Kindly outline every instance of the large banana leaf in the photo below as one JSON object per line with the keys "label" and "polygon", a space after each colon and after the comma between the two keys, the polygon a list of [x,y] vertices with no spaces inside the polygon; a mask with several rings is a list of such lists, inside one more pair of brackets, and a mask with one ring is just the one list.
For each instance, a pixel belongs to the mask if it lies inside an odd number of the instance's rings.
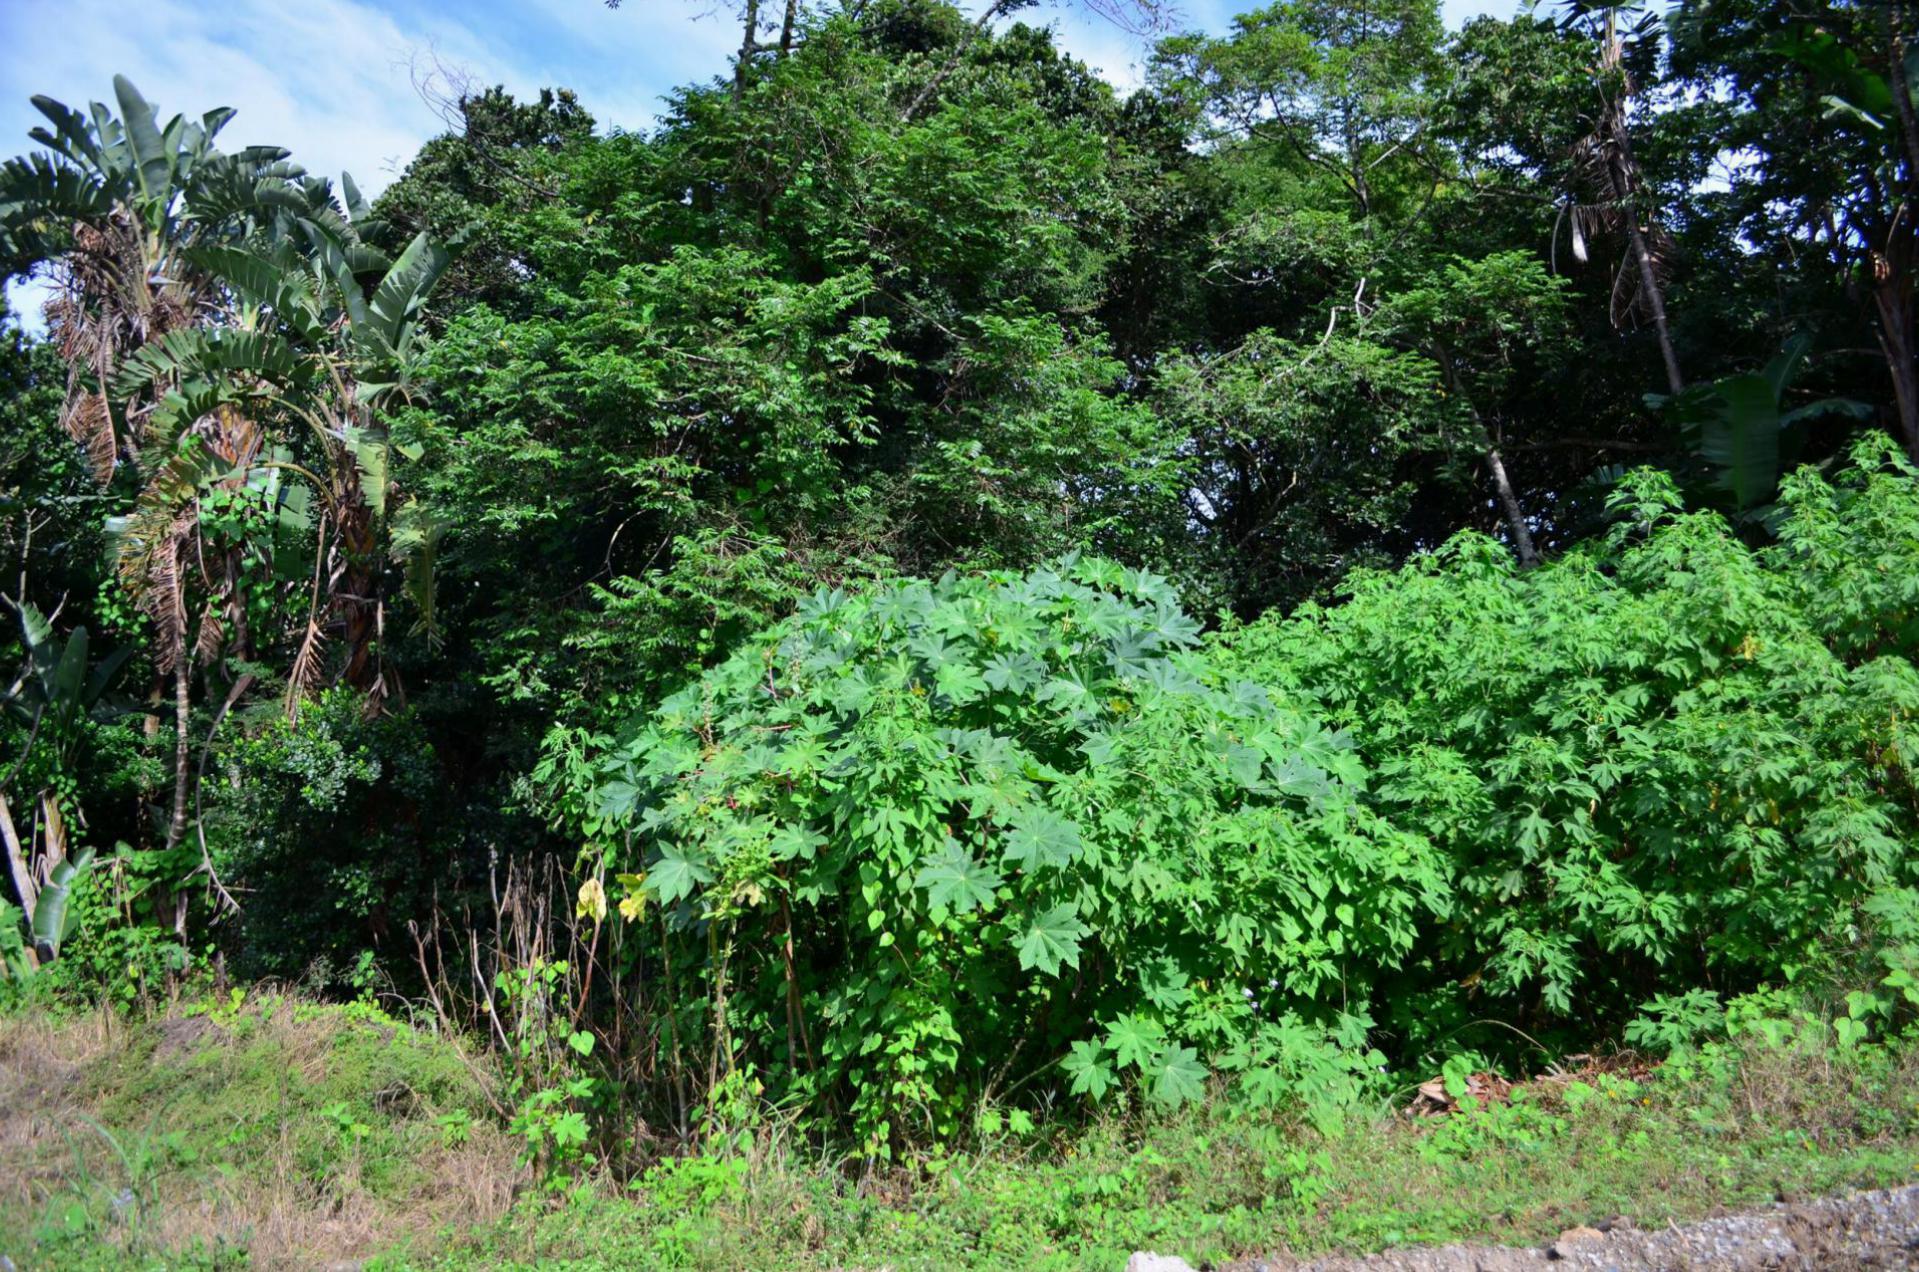
{"label": "large banana leaf", "polygon": [[90,848],[55,864],[39,893],[31,923],[31,933],[34,944],[49,956],[57,956],[60,945],[78,919],[71,906],[73,889],[94,860],[94,850]]}
{"label": "large banana leaf", "polygon": [[1754,509],[1770,500],[1786,467],[1794,460],[1800,439],[1799,425],[1815,417],[1830,414],[1864,415],[1868,407],[1846,399],[1826,399],[1789,411],[1782,410],[1783,400],[1811,345],[1807,337],[1797,334],[1758,372],[1740,374],[1689,387],[1677,395],[1647,395],[1647,404],[1665,411],[1711,471],[1713,488],[1728,494],[1739,511]]}
{"label": "large banana leaf", "polygon": [[111,191],[78,169],[60,163],[43,153],[0,163],[0,267],[9,272],[21,272],[66,250],[71,245],[73,223],[106,216],[114,205]]}
{"label": "large banana leaf", "polygon": [[1766,377],[1755,374],[1730,377],[1709,385],[1709,407],[1701,421],[1699,453],[1717,472],[1719,486],[1730,493],[1737,508],[1752,508],[1770,498],[1780,475],[1780,423],[1777,398]]}
{"label": "large banana leaf", "polygon": [[89,668],[90,637],[84,627],[78,628],[62,643],[40,611],[29,603],[20,606],[22,638],[28,653],[28,674],[22,677],[19,689],[3,701],[6,708],[15,718],[28,725],[38,716],[46,715],[56,727],[70,723],[100,704],[118,672],[132,654],[132,647],[118,647]]}
{"label": "large banana leaf", "polygon": [[435,567],[438,547],[444,532],[444,523],[416,499],[409,499],[395,513],[391,538],[391,555],[403,567],[405,591],[418,612],[412,631],[423,636],[436,647],[442,638],[437,622]]}
{"label": "large banana leaf", "polygon": [[397,357],[405,353],[406,334],[419,310],[450,260],[444,248],[429,239],[424,230],[411,241],[376,289],[370,307],[377,330],[389,354]]}
{"label": "large banana leaf", "polygon": [[49,97],[35,94],[30,101],[54,126],[53,133],[37,126],[29,130],[29,137],[77,163],[86,163],[97,168],[103,166],[102,152],[83,114]]}
{"label": "large banana leaf", "polygon": [[303,267],[240,248],[221,246],[192,249],[186,256],[195,264],[225,281],[244,301],[267,310],[301,340],[313,346],[322,346],[328,337],[327,325]]}
{"label": "large banana leaf", "polygon": [[[147,343],[122,363],[112,382],[111,391],[122,398],[133,395],[155,380],[177,379],[186,393],[193,381],[213,384],[234,376],[284,385],[299,379],[303,361],[291,344],[274,332],[223,328],[184,328]],[[224,401],[244,395],[236,385],[236,392]]]}
{"label": "large banana leaf", "polygon": [[361,492],[377,521],[385,518],[390,464],[390,444],[384,430],[350,427],[345,432],[345,441],[356,468]]}
{"label": "large banana leaf", "polygon": [[143,198],[150,201],[169,200],[173,192],[174,152],[169,149],[158,125],[154,106],[145,100],[124,75],[115,75],[113,83],[132,163],[132,171]]}

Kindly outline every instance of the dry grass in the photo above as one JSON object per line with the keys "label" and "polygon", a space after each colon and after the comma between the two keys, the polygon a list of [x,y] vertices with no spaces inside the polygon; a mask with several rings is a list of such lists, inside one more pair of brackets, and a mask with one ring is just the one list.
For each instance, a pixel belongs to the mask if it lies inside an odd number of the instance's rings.
{"label": "dry grass", "polygon": [[36,1014],[0,1022],[0,1203],[11,1213],[24,1213],[61,1186],[72,1168],[72,1136],[90,1134],[83,1119],[89,1108],[84,1077],[87,1066],[124,1043],[125,1029],[111,1013],[102,1011],[60,1022]]}

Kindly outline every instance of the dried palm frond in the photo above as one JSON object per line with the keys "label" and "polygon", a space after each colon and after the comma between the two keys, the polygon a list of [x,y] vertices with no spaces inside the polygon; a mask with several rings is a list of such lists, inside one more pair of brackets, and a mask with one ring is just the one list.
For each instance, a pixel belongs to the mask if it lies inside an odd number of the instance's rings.
{"label": "dried palm frond", "polygon": [[158,633],[156,665],[161,672],[170,671],[185,653],[187,622],[181,557],[197,535],[198,525],[195,501],[206,464],[204,456],[183,449],[173,454],[141,491],[133,510],[119,526],[116,564],[119,580],[136,606],[154,620]]}
{"label": "dried palm frond", "polygon": [[300,702],[319,689],[324,679],[324,658],[326,638],[317,616],[310,616],[299,647],[289,672],[286,694],[285,710],[289,719],[297,719]]}
{"label": "dried palm frond", "polygon": [[217,599],[208,603],[202,610],[197,628],[194,652],[202,664],[211,664],[217,660],[225,644],[226,636]]}
{"label": "dried palm frond", "polygon": [[114,428],[111,410],[104,395],[96,391],[83,389],[70,395],[62,410],[61,423],[67,433],[85,450],[90,468],[95,478],[103,483],[111,479],[120,451],[120,443]]}

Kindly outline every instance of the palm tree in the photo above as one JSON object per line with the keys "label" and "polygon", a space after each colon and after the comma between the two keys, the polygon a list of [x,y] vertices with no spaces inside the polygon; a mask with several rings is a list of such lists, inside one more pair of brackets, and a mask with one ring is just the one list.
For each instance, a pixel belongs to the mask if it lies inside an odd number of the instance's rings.
{"label": "palm tree", "polygon": [[[383,567],[388,556],[402,557],[425,623],[431,622],[430,556],[437,532],[417,504],[391,498],[391,448],[375,411],[410,386],[421,305],[446,262],[445,252],[420,236],[392,261],[365,240],[372,220],[351,178],[342,180],[344,204],[327,181],[308,176],[275,147],[252,147],[227,156],[212,145],[231,110],[159,124],[156,111],[123,76],[114,79],[119,116],[97,102],[88,117],[48,98],[33,99],[52,126],[31,132],[45,151],[0,165],[0,260],[10,273],[51,265],[59,285],[48,323],[71,372],[64,420],[105,481],[124,469],[139,475],[139,492],[128,515],[115,519],[118,578],[156,628],[155,668],[173,679],[176,746],[169,850],[183,839],[190,800],[191,663],[211,666],[229,650],[251,658],[255,644],[239,582],[246,544],[220,546],[204,530],[208,495],[240,496],[261,509],[274,531],[313,532],[316,563],[289,677],[288,711],[324,678],[324,642],[336,634],[346,651],[340,679],[362,690],[375,710],[396,688],[382,661]],[[250,680],[241,676],[229,694],[229,706]]]}
{"label": "palm tree", "polygon": [[[363,237],[367,209],[349,182],[344,207],[322,186],[304,186],[305,204],[245,243],[194,248],[187,255],[221,285],[226,302],[222,324],[179,331],[141,351],[123,371],[122,388],[158,383],[180,386],[153,406],[156,421],[172,426],[195,420],[207,453],[182,452],[180,480],[152,487],[126,528],[125,542],[138,546],[164,543],[170,514],[199,466],[202,477],[264,489],[288,478],[304,483],[318,517],[279,504],[280,525],[309,530],[316,536],[316,566],[288,679],[288,713],[325,678],[324,646],[337,638],[344,652],[337,679],[362,691],[374,710],[398,689],[379,644],[385,625],[384,568],[389,559],[403,566],[422,628],[432,630],[431,556],[439,531],[417,500],[397,498],[391,478],[396,453],[379,415],[382,408],[412,392],[422,305],[448,262],[446,252],[421,233],[391,260]],[[123,559],[123,579],[139,579],[145,566]]]}
{"label": "palm tree", "polygon": [[282,149],[253,146],[230,156],[213,149],[214,139],[234,113],[225,108],[208,112],[196,124],[178,115],[161,127],[155,107],[122,75],[113,81],[120,114],[94,102],[89,117],[45,96],[31,99],[52,127],[36,127],[29,135],[46,150],[0,164],[0,261],[9,275],[48,265],[54,268],[58,294],[48,307],[49,329],[72,372],[63,422],[88,452],[103,481],[120,461],[137,461],[142,440],[140,415],[116,415],[105,391],[125,357],[154,338],[196,324],[209,302],[214,281],[187,261],[187,248],[248,231],[257,188],[299,175]]}
{"label": "palm tree", "polygon": [[[50,265],[58,291],[47,310],[49,330],[70,370],[62,423],[86,449],[97,476],[107,482],[124,463],[141,472],[147,489],[177,490],[182,477],[175,455],[144,463],[153,406],[174,386],[160,381],[147,386],[144,406],[115,405],[112,386],[125,386],[121,368],[138,350],[204,320],[218,288],[215,280],[190,262],[190,247],[250,231],[256,189],[297,175],[281,149],[254,147],[229,156],[214,150],[214,139],[234,113],[225,108],[208,112],[196,123],[176,115],[162,127],[156,110],[124,76],[114,77],[119,116],[99,102],[85,115],[45,96],[32,100],[51,125],[29,133],[45,150],[0,165],[0,258],[10,275]],[[175,778],[168,848],[176,846],[184,829],[190,752],[190,676],[180,564],[194,527],[184,513],[171,522],[164,537],[139,549],[142,608],[153,618],[160,637],[154,659],[157,672],[173,678],[175,717]],[[225,438],[229,452],[245,451],[244,436]],[[209,431],[231,433],[231,420]]]}

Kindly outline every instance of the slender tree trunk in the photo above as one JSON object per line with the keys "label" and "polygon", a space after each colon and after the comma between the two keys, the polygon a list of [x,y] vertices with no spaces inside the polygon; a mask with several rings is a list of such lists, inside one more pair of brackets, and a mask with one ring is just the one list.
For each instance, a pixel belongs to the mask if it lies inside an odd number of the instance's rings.
{"label": "slender tree trunk", "polygon": [[1893,383],[1895,409],[1902,440],[1910,457],[1919,463],[1919,342],[1915,341],[1910,275],[1878,253],[1873,253],[1868,265],[1875,271],[1873,297],[1879,323],[1879,337]]}
{"label": "slender tree trunk", "polygon": [[176,740],[172,810],[165,846],[167,853],[175,850],[183,839],[187,823],[191,772],[190,699],[190,680],[191,672],[190,651],[183,647],[176,658],[173,673]]}
{"label": "slender tree trunk", "polygon": [[1885,14],[1889,76],[1894,90],[1892,96],[1899,121],[1903,154],[1908,166],[1907,179],[1904,185],[1910,191],[1915,180],[1919,180],[1919,113],[1915,112],[1911,95],[1911,86],[1906,73],[1904,52],[1905,42],[1901,28],[1904,6],[1889,3],[1885,7]]}
{"label": "slender tree trunk", "polygon": [[185,650],[181,650],[173,665],[173,817],[167,821],[167,852],[173,852],[186,836],[186,797],[192,781],[194,748],[192,733],[192,681],[194,670]]}
{"label": "slender tree trunk", "polygon": [[[5,796],[0,794],[0,839],[4,839],[10,873],[24,912],[30,924],[37,904],[38,891],[33,881],[26,854],[21,844]],[[39,953],[29,941],[24,947],[24,954],[30,968],[40,967]]]}
{"label": "slender tree trunk", "polygon": [[1919,463],[1919,342],[1916,338],[1912,301],[1912,205],[1919,192],[1919,114],[1914,111],[1903,53],[1903,5],[1887,4],[1885,15],[1888,62],[1906,179],[1899,183],[1906,200],[1893,217],[1880,251],[1868,255],[1881,344],[1892,378],[1899,429],[1909,456]]}
{"label": "slender tree trunk", "polygon": [[[1606,97],[1602,81],[1604,109],[1598,133],[1614,204],[1624,215],[1629,245],[1661,352],[1670,392],[1675,395],[1683,391],[1684,383],[1670,334],[1662,288],[1633,200],[1639,184],[1637,166],[1632,155],[1626,117],[1626,100],[1631,91],[1630,80],[1623,80],[1618,98]],[[1618,35],[1616,10],[1608,9],[1606,16],[1601,58],[1602,75],[1623,68],[1623,46]]]}
{"label": "slender tree trunk", "polygon": [[1636,166],[1632,160],[1622,101],[1609,107],[1604,141],[1615,202],[1624,216],[1629,244],[1647,310],[1650,315],[1661,354],[1670,393],[1676,395],[1683,391],[1684,382],[1670,333],[1663,293],[1646,235],[1640,226],[1638,210],[1632,203],[1638,186]]}
{"label": "slender tree trunk", "polygon": [[4,840],[11,877],[22,907],[30,918],[37,902],[38,891],[32,879],[26,852],[20,841],[10,808],[4,796],[0,794],[0,839]]}
{"label": "slender tree trunk", "polygon": [[1529,569],[1539,564],[1541,560],[1502,456],[1498,439],[1463,388],[1457,367],[1450,353],[1442,346],[1435,345],[1428,350],[1439,365],[1448,391],[1464,403],[1483,440],[1485,459],[1494,484],[1496,497],[1512,538],[1515,554],[1522,569]]}
{"label": "slender tree trunk", "polygon": [[1645,238],[1633,209],[1628,208],[1628,232],[1631,246],[1664,364],[1670,392],[1675,395],[1683,391],[1684,383],[1669,330],[1663,295]]}
{"label": "slender tree trunk", "polygon": [[1514,542],[1515,552],[1521,568],[1529,569],[1539,564],[1540,558],[1497,445],[1489,445],[1486,451],[1487,463],[1492,476],[1497,496]]}
{"label": "slender tree trunk", "polygon": [[[170,855],[183,840],[187,822],[191,771],[190,702],[191,648],[183,643],[178,652],[173,670],[176,739],[173,802],[165,848]],[[183,884],[174,894],[174,930],[183,944],[187,938],[187,920],[189,889]]]}
{"label": "slender tree trunk", "polygon": [[760,0],[746,0],[743,22],[743,38],[736,65],[734,91],[736,100],[742,96],[745,89],[749,65],[759,47],[757,40]]}
{"label": "slender tree trunk", "polygon": [[779,52],[781,57],[785,57],[791,52],[796,24],[798,0],[787,0],[784,13],[779,42]]}

